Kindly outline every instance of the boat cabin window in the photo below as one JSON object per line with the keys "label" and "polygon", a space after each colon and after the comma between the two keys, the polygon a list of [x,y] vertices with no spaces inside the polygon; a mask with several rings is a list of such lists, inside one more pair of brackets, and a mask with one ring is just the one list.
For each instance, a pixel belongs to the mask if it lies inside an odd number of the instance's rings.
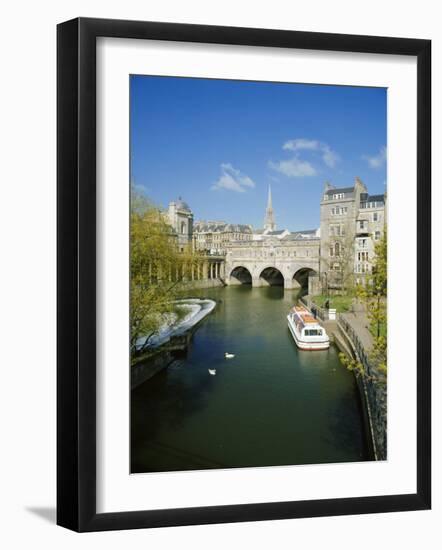
{"label": "boat cabin window", "polygon": [[304,331],[304,335],[307,336],[322,336],[322,330],[320,329],[305,329]]}

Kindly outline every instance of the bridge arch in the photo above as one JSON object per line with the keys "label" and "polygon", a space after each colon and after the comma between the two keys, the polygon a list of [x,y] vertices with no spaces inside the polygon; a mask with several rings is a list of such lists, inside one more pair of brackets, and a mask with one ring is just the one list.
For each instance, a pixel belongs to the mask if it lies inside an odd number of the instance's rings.
{"label": "bridge arch", "polygon": [[302,267],[296,270],[292,278],[293,286],[299,286],[304,291],[309,292],[309,277],[317,277],[318,274],[317,271],[310,267]]}
{"label": "bridge arch", "polygon": [[252,275],[250,271],[246,267],[242,266],[236,266],[231,270],[229,277],[229,284],[235,285],[236,284],[252,284]]}
{"label": "bridge arch", "polygon": [[271,266],[265,268],[260,271],[259,277],[260,285],[265,286],[284,286],[284,277],[281,271],[275,267]]}

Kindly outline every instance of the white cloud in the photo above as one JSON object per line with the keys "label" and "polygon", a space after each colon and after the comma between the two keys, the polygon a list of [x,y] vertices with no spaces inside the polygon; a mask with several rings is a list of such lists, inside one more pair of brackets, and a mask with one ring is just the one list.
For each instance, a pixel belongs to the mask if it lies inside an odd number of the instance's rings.
{"label": "white cloud", "polygon": [[300,157],[300,151],[312,152],[318,154],[325,165],[330,168],[334,168],[340,159],[337,153],[326,143],[316,140],[301,138],[297,138],[284,143],[282,148],[286,151],[291,151],[295,153],[293,157],[289,159],[276,162],[268,162],[273,169],[282,173],[289,177],[298,177],[313,176],[318,173],[317,168],[311,162]]}
{"label": "white cloud", "polygon": [[320,147],[320,142],[316,140],[310,140],[302,138],[297,138],[299,139],[290,140],[286,142],[283,146],[283,150],[290,150],[294,151],[303,150],[316,150]]}
{"label": "white cloud", "polygon": [[237,192],[245,192],[247,188],[254,188],[255,184],[251,178],[240,172],[240,170],[236,169],[229,163],[223,163],[221,166],[221,176],[211,188],[213,190],[225,189]]}
{"label": "white cloud", "polygon": [[317,171],[313,165],[307,161],[304,161],[295,156],[292,158],[287,160],[276,162],[269,161],[269,166],[275,170],[289,177],[300,177],[311,176],[316,175]]}
{"label": "white cloud", "polygon": [[324,162],[328,167],[333,168],[334,168],[339,160],[339,156],[327,145],[326,144],[322,144],[322,158]]}
{"label": "white cloud", "polygon": [[283,146],[284,150],[298,151],[303,150],[316,151],[320,153],[323,161],[328,167],[332,168],[336,165],[339,160],[338,154],[326,143],[316,140],[310,140],[303,138],[297,138],[299,139],[290,140],[286,142]]}
{"label": "white cloud", "polygon": [[376,169],[380,168],[385,164],[386,160],[386,148],[385,146],[380,149],[378,154],[373,156],[365,155],[362,158],[367,161],[370,167],[374,169]]}

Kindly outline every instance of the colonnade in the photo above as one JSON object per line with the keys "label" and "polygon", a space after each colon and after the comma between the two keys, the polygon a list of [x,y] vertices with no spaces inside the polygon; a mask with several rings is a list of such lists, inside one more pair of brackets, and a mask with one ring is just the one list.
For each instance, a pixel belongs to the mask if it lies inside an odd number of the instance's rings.
{"label": "colonnade", "polygon": [[147,269],[148,281],[151,282],[158,281],[165,278],[170,281],[179,281],[177,280],[190,281],[209,280],[225,278],[225,260],[216,258],[206,258],[194,263],[182,263],[168,268],[163,266],[157,266],[153,267],[151,263]]}
{"label": "colonnade", "polygon": [[203,278],[210,279],[217,279],[225,277],[225,263],[222,259],[221,261],[216,260],[214,261],[205,261],[203,264],[203,268],[205,271],[206,276]]}

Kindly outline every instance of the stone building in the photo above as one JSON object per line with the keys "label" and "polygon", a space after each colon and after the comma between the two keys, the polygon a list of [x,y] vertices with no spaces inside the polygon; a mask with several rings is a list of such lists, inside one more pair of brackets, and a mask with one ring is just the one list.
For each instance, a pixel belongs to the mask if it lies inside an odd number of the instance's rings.
{"label": "stone building", "polygon": [[193,214],[188,204],[179,197],[177,201],[170,202],[168,208],[166,215],[166,219],[173,229],[177,237],[177,245],[182,252],[185,248],[185,247],[192,244],[193,226]]}
{"label": "stone building", "polygon": [[353,187],[338,188],[326,182],[320,206],[320,236],[321,240],[320,269],[323,279],[322,284],[332,289],[338,289],[347,284],[354,275],[357,282],[363,281],[364,275],[371,272],[371,267],[375,252],[375,244],[382,236],[386,220],[385,204],[386,200],[385,195],[369,195],[366,187],[360,179],[356,178]]}
{"label": "stone building", "polygon": [[220,221],[197,221],[194,225],[193,241],[195,250],[212,254],[222,255],[226,253],[226,247],[228,243],[237,242],[242,242],[251,241],[253,232],[252,226],[243,224],[230,224]]}
{"label": "stone building", "polygon": [[223,221],[193,221],[193,214],[189,206],[181,198],[170,203],[166,216],[176,235],[179,248],[183,250],[191,244],[194,250],[220,260],[228,285],[246,281],[256,286],[267,284],[283,284],[285,288],[307,287],[310,293],[328,290],[340,290],[354,281],[362,281],[366,274],[371,272],[376,243],[382,236],[386,222],[386,198],[385,194],[371,195],[362,181],[357,177],[352,187],[336,187],[326,182],[320,203],[320,228],[293,232],[286,229],[276,229],[270,185],[268,193],[263,229],[254,230],[250,224],[230,224]]}

